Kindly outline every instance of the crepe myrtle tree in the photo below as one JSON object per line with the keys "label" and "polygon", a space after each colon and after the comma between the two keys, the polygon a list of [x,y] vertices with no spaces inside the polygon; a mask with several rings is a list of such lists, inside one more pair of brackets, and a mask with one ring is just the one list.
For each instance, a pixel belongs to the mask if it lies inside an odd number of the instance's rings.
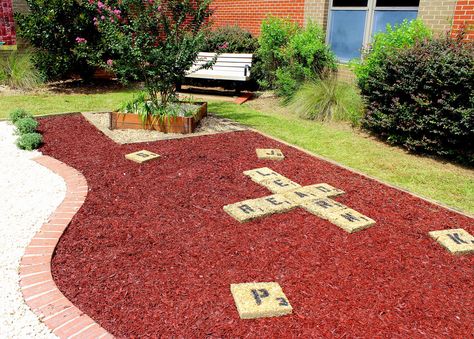
{"label": "crepe myrtle tree", "polygon": [[[205,38],[203,28],[208,24],[212,11],[209,7],[211,0],[88,0],[88,6],[94,8],[97,14],[93,20],[96,27],[102,35],[107,54],[96,51],[94,56],[97,60],[101,59],[101,65],[115,73],[119,78],[125,81],[132,79],[144,82],[146,89],[154,106],[162,113],[169,103],[177,101],[176,90],[176,85],[184,78],[186,71],[190,69],[197,57]],[[87,50],[87,41],[81,37],[77,37],[76,41],[80,50]],[[213,62],[209,62],[202,67],[211,67]],[[109,58],[104,60],[105,54]]]}

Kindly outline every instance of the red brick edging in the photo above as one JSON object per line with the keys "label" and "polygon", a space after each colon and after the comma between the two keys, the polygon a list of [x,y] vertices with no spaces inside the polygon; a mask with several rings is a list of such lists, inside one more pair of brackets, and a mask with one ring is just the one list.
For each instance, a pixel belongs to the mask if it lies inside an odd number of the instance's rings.
{"label": "red brick edging", "polygon": [[21,260],[19,269],[20,281],[20,286],[25,302],[46,326],[51,329],[54,334],[61,338],[113,338],[113,336],[100,326],[91,318],[82,312],[69,301],[60,291],[53,280],[51,272],[51,261],[57,243],[73,217],[80,208],[84,202],[88,191],[87,181],[80,172],[53,158],[46,156],[41,156],[33,160],[63,177],[66,183],[67,191],[64,200],[32,239]]}

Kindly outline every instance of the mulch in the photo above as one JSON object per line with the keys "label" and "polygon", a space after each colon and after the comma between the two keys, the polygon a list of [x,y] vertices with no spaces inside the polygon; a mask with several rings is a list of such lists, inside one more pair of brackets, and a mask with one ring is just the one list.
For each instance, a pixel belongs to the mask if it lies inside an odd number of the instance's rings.
{"label": "mulch", "polygon": [[[130,145],[116,145],[79,115],[40,119],[40,127],[45,143],[41,151],[66,163],[84,173],[90,187],[86,202],[76,215],[59,243],[52,263],[54,279],[62,292],[78,307],[114,335],[121,337],[333,337],[468,337],[473,334],[474,314],[474,256],[453,256],[429,237],[428,231],[461,227],[474,234],[473,220],[313,157],[254,132],[248,131]],[[241,224],[223,212],[223,206],[246,199],[267,196],[270,192],[243,175],[243,171],[264,166],[268,167],[302,185],[325,182],[347,192],[335,199],[378,221],[372,228],[353,234],[349,234],[330,223],[300,209]],[[281,285],[294,310],[292,315],[258,320],[240,320],[230,292],[230,283],[275,281]],[[123,155],[144,149],[163,155],[159,160],[140,165],[125,159]],[[287,159],[280,162],[257,160],[255,148],[281,148]]]}

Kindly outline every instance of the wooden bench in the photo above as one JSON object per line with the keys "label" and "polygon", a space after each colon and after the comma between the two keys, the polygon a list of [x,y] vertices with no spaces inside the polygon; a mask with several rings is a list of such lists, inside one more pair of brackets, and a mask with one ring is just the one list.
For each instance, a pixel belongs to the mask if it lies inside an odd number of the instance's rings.
{"label": "wooden bench", "polygon": [[214,80],[221,80],[240,81],[244,82],[250,80],[250,74],[253,54],[231,54],[227,53],[218,55],[216,62],[210,69],[198,69],[215,57],[216,53],[200,52],[194,64],[185,77],[188,78],[209,79]]}

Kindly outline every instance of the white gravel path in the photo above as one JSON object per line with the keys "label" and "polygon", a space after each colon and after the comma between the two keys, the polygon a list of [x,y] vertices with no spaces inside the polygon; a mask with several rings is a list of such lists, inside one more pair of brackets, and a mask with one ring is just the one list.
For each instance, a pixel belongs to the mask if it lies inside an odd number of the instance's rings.
{"label": "white gravel path", "polygon": [[14,129],[8,122],[0,122],[0,195],[1,199],[0,208],[0,338],[56,338],[28,307],[24,302],[20,291],[18,271],[19,263],[26,247],[37,231],[61,202],[65,195],[66,187],[62,178],[30,159],[40,155],[42,153],[21,151],[14,144],[16,137],[13,133]]}

